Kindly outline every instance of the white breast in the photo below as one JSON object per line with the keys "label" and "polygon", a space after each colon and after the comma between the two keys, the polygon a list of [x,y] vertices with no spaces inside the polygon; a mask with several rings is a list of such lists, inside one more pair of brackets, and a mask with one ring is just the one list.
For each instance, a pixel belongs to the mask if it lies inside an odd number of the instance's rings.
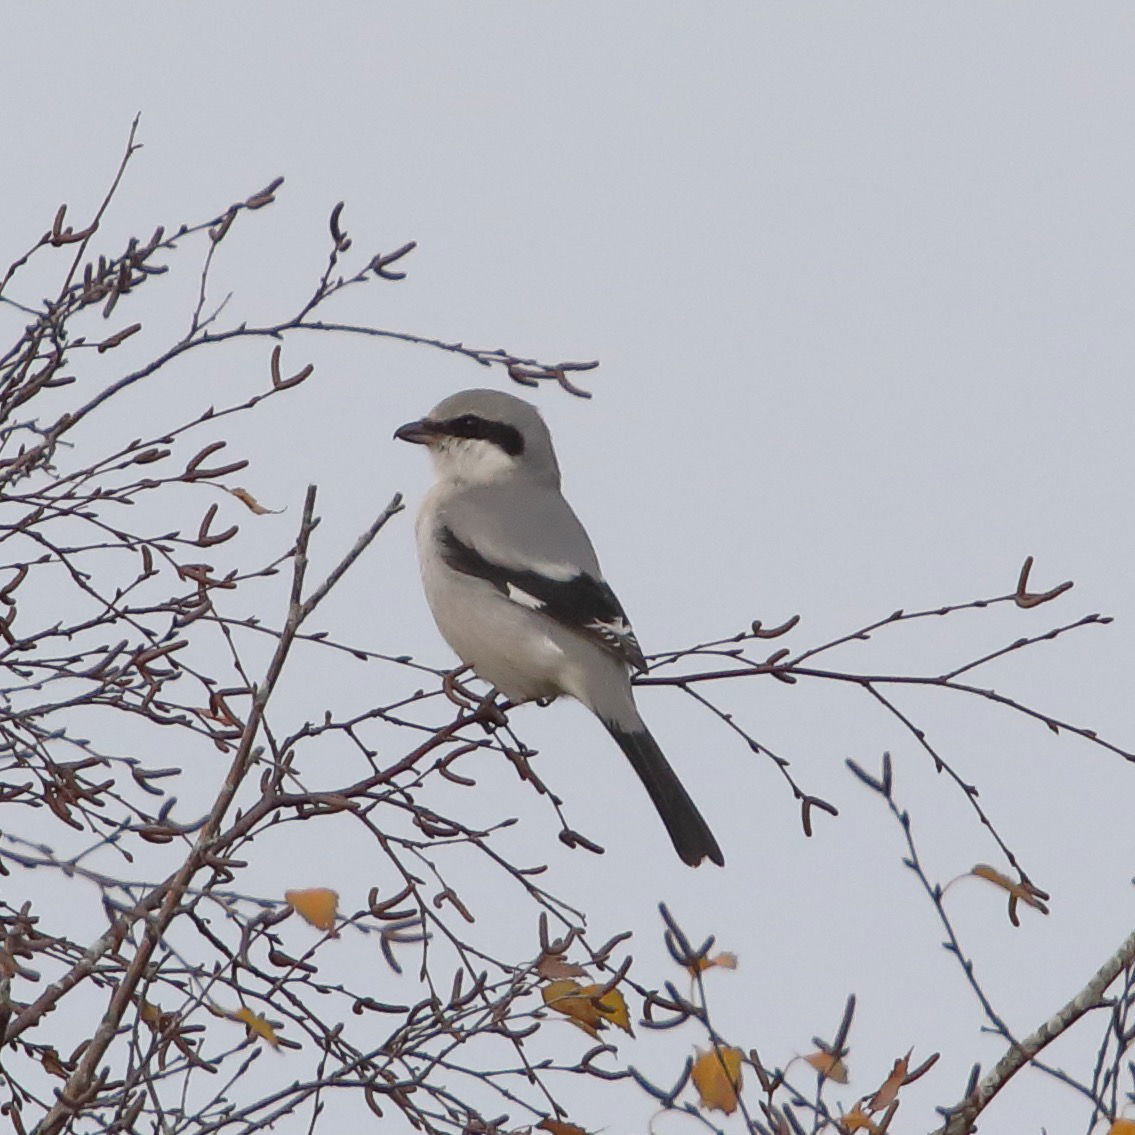
{"label": "white breast", "polygon": [[463,663],[514,701],[556,696],[567,691],[564,683],[565,655],[557,643],[555,627],[547,617],[509,597],[484,580],[452,570],[441,557],[436,533],[438,508],[444,501],[447,486],[439,483],[427,495],[418,516],[416,533],[424,591],[439,630]]}

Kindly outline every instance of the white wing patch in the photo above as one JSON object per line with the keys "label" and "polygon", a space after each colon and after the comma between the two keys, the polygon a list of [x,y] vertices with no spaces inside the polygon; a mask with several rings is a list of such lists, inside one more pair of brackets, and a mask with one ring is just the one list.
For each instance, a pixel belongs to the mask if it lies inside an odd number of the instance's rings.
{"label": "white wing patch", "polygon": [[576,565],[543,561],[538,561],[527,565],[528,569],[548,579],[559,582],[567,582],[579,576],[581,569]]}
{"label": "white wing patch", "polygon": [[440,560],[452,571],[484,580],[509,600],[546,618],[612,652],[636,670],[646,671],[646,663],[630,623],[610,588],[601,578],[560,563],[541,562],[520,567],[494,561],[486,553],[462,541],[444,522],[437,530]]}
{"label": "white wing patch", "polygon": [[522,606],[535,610],[542,610],[546,604],[518,586],[510,582],[506,586],[508,598]]}
{"label": "white wing patch", "polygon": [[590,630],[610,645],[621,651],[628,645],[632,646],[635,651],[639,653],[640,649],[635,632],[626,617],[617,617],[612,619],[602,620],[594,620],[586,624],[586,629]]}

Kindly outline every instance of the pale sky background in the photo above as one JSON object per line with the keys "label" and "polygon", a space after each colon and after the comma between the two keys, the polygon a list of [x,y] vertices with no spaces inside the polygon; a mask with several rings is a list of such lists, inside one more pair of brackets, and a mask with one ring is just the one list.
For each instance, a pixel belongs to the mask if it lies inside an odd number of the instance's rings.
{"label": "pale sky background", "polygon": [[[285,317],[306,297],[326,260],[326,214],[339,199],[359,256],[417,239],[406,282],[361,288],[328,314],[540,357],[602,360],[585,403],[549,387],[532,393],[556,435],[566,486],[649,653],[801,614],[788,645],[801,649],[890,613],[1009,592],[1028,553],[1038,586],[1077,581],[1058,606],[926,622],[834,656],[846,668],[930,672],[1095,610],[1118,619],[992,667],[982,681],[1133,747],[1132,431],[1135,420],[1135,10],[1127,3],[655,3],[8,4],[3,11],[3,261],[23,252],[66,200],[78,221],[100,200],[137,111],[143,145],[105,232],[108,251],[126,234],[206,217],[284,174],[276,206],[246,218],[218,261],[217,280],[241,318]],[[485,774],[486,791],[514,793],[524,855],[551,864],[555,890],[589,910],[596,941],[630,925],[641,974],[665,975],[655,904],[664,898],[696,937],[711,932],[742,959],[738,973],[710,975],[717,1027],[778,1065],[833,1031],[848,992],[860,998],[851,1044],[852,1092],[870,1092],[907,1048],[944,1059],[904,1100],[898,1130],[929,1130],[933,1106],[957,1100],[973,1060],[993,1064],[1003,1045],[978,1033],[980,1018],[882,806],[843,767],[848,756],[874,770],[888,747],[930,871],[943,882],[981,861],[1002,864],[965,804],[893,722],[854,690],[756,680],[718,691],[721,702],[842,814],[802,837],[796,806],[776,771],[674,690],[642,691],[641,707],[722,841],[728,869],[684,869],[615,747],[578,707],[526,708],[515,719],[578,826],[608,848],[601,859],[560,847],[549,811],[506,772]],[[1009,926],[999,894],[972,882],[951,892],[951,910],[996,1004],[1019,1032],[1028,1033],[1078,989],[1132,927],[1131,770],[1119,757],[955,694],[897,696],[981,796],[1035,880],[1052,893],[1052,915]],[[288,341],[284,367],[317,364],[309,385],[233,431],[256,460],[241,482],[284,515],[263,519],[266,549],[294,532],[306,483],[321,485],[320,554],[328,564],[397,489],[415,506],[430,481],[423,453],[391,441],[392,429],[463,386],[512,387],[505,376],[449,355],[375,342]],[[409,513],[380,537],[326,621],[362,645],[449,663],[418,588]],[[1083,1130],[1087,1111],[1070,1090],[1034,1074],[988,1111],[983,1131]],[[144,420],[181,381],[207,401],[264,381],[266,346],[194,356],[138,406]],[[252,862],[242,886],[330,885],[360,901],[370,883],[364,859],[342,852],[296,866]],[[600,1091],[583,1088],[572,1119],[614,1133],[646,1130],[650,1101],[627,1092],[616,1115]],[[184,327],[197,274],[188,262],[168,285],[170,326]],[[1084,1076],[1103,1021],[1048,1054]],[[514,926],[504,908],[484,912],[495,933],[536,943],[528,910]],[[674,1041],[647,1039],[619,1050],[645,1068]],[[101,425],[134,437],[135,422]]]}

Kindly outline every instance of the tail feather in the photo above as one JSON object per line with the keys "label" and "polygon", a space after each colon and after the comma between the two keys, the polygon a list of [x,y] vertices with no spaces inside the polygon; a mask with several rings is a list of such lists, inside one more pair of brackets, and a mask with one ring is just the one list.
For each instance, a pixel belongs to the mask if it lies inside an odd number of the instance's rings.
{"label": "tail feather", "polygon": [[605,719],[604,725],[623,751],[647,790],[681,859],[688,865],[698,866],[705,857],[720,866],[724,866],[724,856],[710,829],[652,736],[643,726],[632,730],[627,730]]}

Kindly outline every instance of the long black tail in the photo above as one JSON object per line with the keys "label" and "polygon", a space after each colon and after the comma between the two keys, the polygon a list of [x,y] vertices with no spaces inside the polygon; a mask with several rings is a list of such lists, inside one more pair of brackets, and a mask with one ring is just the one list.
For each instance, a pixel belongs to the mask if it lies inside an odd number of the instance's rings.
{"label": "long black tail", "polygon": [[688,865],[698,866],[705,857],[720,866],[724,866],[724,857],[710,829],[650,733],[644,728],[628,731],[605,719],[604,724],[625,754],[646,788],[660,816],[681,859]]}

